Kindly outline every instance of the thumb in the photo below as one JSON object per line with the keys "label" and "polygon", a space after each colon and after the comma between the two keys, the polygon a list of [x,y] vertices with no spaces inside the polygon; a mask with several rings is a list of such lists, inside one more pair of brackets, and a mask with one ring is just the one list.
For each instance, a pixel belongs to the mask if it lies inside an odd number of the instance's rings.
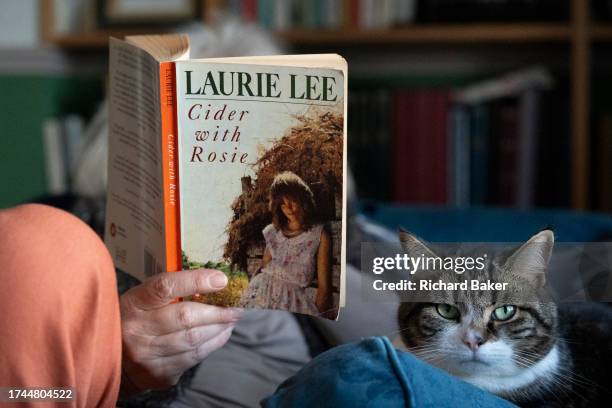
{"label": "thumb", "polygon": [[158,308],[171,303],[174,299],[199,293],[209,293],[217,291],[224,288],[227,284],[228,280],[226,276],[223,272],[211,269],[198,269],[196,270],[188,270],[177,272],[161,273],[147,280],[131,290],[133,304],[140,309],[147,310]]}

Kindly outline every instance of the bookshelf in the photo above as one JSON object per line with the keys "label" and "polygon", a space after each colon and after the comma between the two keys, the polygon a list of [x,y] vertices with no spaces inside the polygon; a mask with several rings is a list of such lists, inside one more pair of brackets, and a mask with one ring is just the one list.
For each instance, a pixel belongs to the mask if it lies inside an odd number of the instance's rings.
{"label": "bookshelf", "polygon": [[607,25],[605,24],[591,24],[590,34],[592,41],[612,41],[612,24]]}
{"label": "bookshelf", "polygon": [[[535,44],[567,44],[570,50],[571,128],[571,200],[573,209],[586,210],[589,202],[590,124],[591,47],[594,42],[612,43],[612,24],[593,22],[590,17],[590,0],[571,0],[569,21],[560,23],[477,23],[445,24],[421,24],[397,28],[364,30],[349,28],[332,30],[320,29],[296,29],[274,32],[277,38],[293,46],[308,47],[357,47],[365,45],[377,46],[478,44],[520,44],[524,46]],[[73,35],[56,35],[51,31],[53,0],[40,0],[42,9],[41,33],[45,42],[68,51],[101,50],[106,49],[109,36],[121,37],[128,35],[159,31],[159,28],[141,27],[99,30]],[[201,0],[201,19],[208,23],[213,21],[225,4],[225,0]]]}
{"label": "bookshelf", "polygon": [[460,25],[450,24],[446,25],[440,24],[423,25],[393,29],[373,30],[308,30],[289,30],[276,33],[277,37],[294,45],[318,45],[357,46],[367,44],[373,45],[432,44],[483,43],[521,43],[567,41],[571,35],[570,27],[565,24],[522,24],[472,24]]}
{"label": "bookshelf", "polygon": [[52,44],[60,48],[67,50],[105,49],[108,45],[109,38],[112,37],[122,38],[126,36],[133,35],[144,34],[154,32],[158,32],[159,28],[138,28],[134,29],[122,29],[100,30],[78,34],[79,35],[59,35],[54,37],[51,41]]}
{"label": "bookshelf", "polygon": [[[319,30],[297,29],[275,32],[274,35],[279,39],[295,45],[304,46],[330,45],[337,46],[381,45],[426,44],[489,43],[515,43],[566,42],[571,38],[571,27],[567,24],[520,23],[516,24],[478,24],[460,25],[450,24],[446,25],[440,24],[423,25],[393,29],[358,30],[354,29],[338,30]],[[54,45],[66,49],[98,49],[107,47],[109,37],[122,37],[129,35],[159,32],[159,27],[146,28],[98,30],[85,33],[53,36],[49,42]],[[612,40],[612,28],[598,27],[593,36],[599,40]]]}

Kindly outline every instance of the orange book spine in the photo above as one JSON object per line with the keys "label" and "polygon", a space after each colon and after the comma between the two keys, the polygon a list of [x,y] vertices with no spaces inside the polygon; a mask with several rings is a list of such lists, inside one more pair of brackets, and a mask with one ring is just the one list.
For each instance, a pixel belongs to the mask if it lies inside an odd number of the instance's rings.
{"label": "orange book spine", "polygon": [[178,159],[178,135],[175,62],[162,62],[160,66],[160,92],[161,114],[162,146],[162,164],[163,178],[166,258],[166,272],[174,272],[182,270],[182,261],[180,231],[180,215]]}

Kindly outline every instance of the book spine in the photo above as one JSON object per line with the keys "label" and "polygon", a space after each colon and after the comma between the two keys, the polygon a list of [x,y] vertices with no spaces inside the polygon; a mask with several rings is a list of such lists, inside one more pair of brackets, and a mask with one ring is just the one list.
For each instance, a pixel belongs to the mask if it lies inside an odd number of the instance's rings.
{"label": "book spine", "polygon": [[182,265],[180,234],[179,176],[178,171],[178,137],[175,62],[162,62],[160,66],[160,92],[161,114],[162,144],[162,161],[163,183],[166,260],[166,272],[181,271]]}
{"label": "book spine", "polygon": [[489,173],[489,161],[490,151],[489,144],[488,106],[480,104],[472,107],[471,127],[470,153],[471,157],[470,164],[470,183],[471,187],[470,192],[471,196],[470,201],[472,206],[482,206],[486,204],[488,195]]}
{"label": "book spine", "polygon": [[263,27],[267,29],[272,29],[274,24],[274,4],[273,0],[259,0],[257,3],[258,7],[257,12],[259,19],[259,24]]}
{"label": "book spine", "polygon": [[244,0],[243,5],[243,17],[244,21],[250,22],[254,22],[257,21],[258,17],[257,10],[258,12],[258,6],[256,0]]}
{"label": "book spine", "polygon": [[498,142],[497,151],[497,182],[497,192],[495,204],[505,206],[514,206],[517,204],[516,193],[517,178],[518,130],[518,107],[516,103],[511,103],[507,102],[499,107],[498,114],[498,119],[499,132],[497,135]]}
{"label": "book spine", "polygon": [[535,199],[536,181],[536,165],[539,134],[539,91],[532,89],[523,93],[519,102],[519,119],[518,152],[517,156],[518,162],[517,171],[518,171],[516,191],[517,193],[517,206],[522,209],[526,209],[532,207]]}
{"label": "book spine", "polygon": [[457,158],[458,162],[457,167],[458,177],[457,175],[458,185],[458,197],[457,205],[460,207],[468,207],[470,204],[470,164],[471,160],[470,151],[471,134],[469,112],[464,106],[459,113],[459,124],[457,146]]}
{"label": "book spine", "polygon": [[[424,179],[429,188],[429,194],[427,200],[432,203],[446,204],[448,199],[447,195],[448,189],[448,164],[446,159],[448,150],[448,94],[446,90],[433,90],[428,93],[426,101],[427,111],[431,119],[432,127],[431,134],[425,125],[421,134],[421,143],[425,143],[425,159],[424,172],[431,174],[429,180],[426,175]],[[431,135],[431,140],[427,140],[428,133]],[[431,161],[426,158],[436,158]]]}
{"label": "book spine", "polygon": [[470,203],[470,139],[469,114],[467,107],[459,105],[454,107],[450,110],[449,116],[450,120],[448,132],[448,153],[447,168],[448,174],[447,178],[448,202],[457,207],[468,207]]}
{"label": "book spine", "polygon": [[403,199],[402,178],[403,168],[401,164],[402,162],[403,145],[404,143],[403,139],[405,131],[405,124],[401,119],[407,112],[406,96],[404,91],[398,91],[394,93],[391,116],[392,126],[392,154],[391,159],[392,163],[391,167],[392,171],[391,173],[392,187],[391,189],[393,201],[399,202]]}
{"label": "book spine", "polygon": [[63,133],[61,124],[58,119],[52,118],[46,120],[43,124],[43,143],[45,156],[47,187],[47,193],[53,195],[58,195],[66,193],[68,189],[67,176],[67,168],[63,146]]}
{"label": "book spine", "polygon": [[273,21],[274,29],[279,30],[286,30],[290,27],[291,23],[290,18],[290,7],[291,5],[289,0],[275,0],[273,6]]}
{"label": "book spine", "polygon": [[360,28],[360,0],[347,0],[348,4],[347,8],[350,10],[346,13],[349,27],[354,29],[356,28]]}

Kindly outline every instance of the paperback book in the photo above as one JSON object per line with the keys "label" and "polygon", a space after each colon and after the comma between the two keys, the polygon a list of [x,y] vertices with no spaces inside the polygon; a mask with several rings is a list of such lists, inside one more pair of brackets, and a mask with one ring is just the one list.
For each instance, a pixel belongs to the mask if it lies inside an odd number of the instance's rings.
{"label": "paperback book", "polygon": [[186,35],[128,36],[125,41],[110,39],[109,154],[107,208],[105,240],[118,268],[141,280],[157,274],[188,269],[209,268],[221,270],[228,276],[227,288],[212,294],[195,294],[181,300],[196,301],[222,306],[285,310],[335,319],[344,303],[345,236],[346,224],[346,123],[347,67],[344,59],[335,54],[199,59],[189,59],[189,41]]}

